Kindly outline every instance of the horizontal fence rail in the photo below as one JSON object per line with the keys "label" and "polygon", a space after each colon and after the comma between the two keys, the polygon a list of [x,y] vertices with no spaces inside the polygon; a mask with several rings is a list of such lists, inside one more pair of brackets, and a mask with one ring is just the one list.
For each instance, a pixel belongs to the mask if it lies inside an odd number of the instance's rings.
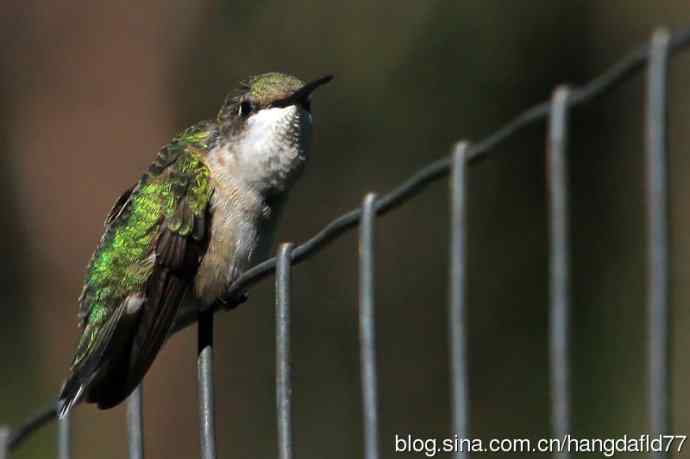
{"label": "horizontal fence rail", "polygon": [[[365,459],[378,459],[378,421],[374,327],[374,223],[376,216],[386,214],[422,192],[427,186],[452,172],[451,193],[450,299],[449,317],[452,414],[453,430],[461,439],[469,436],[469,416],[465,310],[466,167],[488,159],[498,146],[528,126],[548,120],[547,156],[550,244],[550,355],[553,434],[568,434],[572,428],[569,373],[570,297],[567,167],[566,151],[569,111],[607,94],[643,70],[648,63],[647,116],[647,222],[648,226],[649,412],[652,432],[668,433],[670,428],[670,372],[668,220],[667,149],[667,73],[670,56],[690,46],[689,28],[672,35],[664,29],[657,30],[649,44],[642,45],[585,86],[557,89],[552,99],[533,106],[483,140],[473,144],[459,143],[451,155],[437,160],[420,170],[392,191],[379,197],[369,193],[361,207],[341,215],[304,243],[295,247],[283,245],[278,256],[267,260],[246,271],[229,288],[225,299],[204,311],[187,311],[177,319],[171,334],[198,321],[199,345],[198,363],[201,457],[207,459],[216,458],[215,425],[213,402],[213,314],[219,310],[231,308],[244,301],[243,291],[276,272],[276,390],[279,458],[294,458],[292,440],[289,327],[290,301],[290,267],[307,259],[341,235],[360,224],[360,344],[362,375]],[[4,458],[39,429],[57,418],[55,407],[50,405],[13,431],[0,426],[0,459]],[[142,402],[141,385],[128,401],[128,433],[131,458],[144,458]],[[58,430],[58,458],[70,458],[70,422],[68,418],[60,422]],[[453,456],[458,459],[467,457],[462,451]]]}

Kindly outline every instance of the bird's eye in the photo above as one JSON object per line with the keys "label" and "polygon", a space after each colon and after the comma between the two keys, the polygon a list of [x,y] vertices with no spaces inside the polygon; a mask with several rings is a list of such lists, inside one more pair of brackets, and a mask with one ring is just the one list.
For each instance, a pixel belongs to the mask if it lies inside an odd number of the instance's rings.
{"label": "bird's eye", "polygon": [[245,117],[245,118],[251,114],[253,110],[253,106],[251,102],[246,100],[241,102],[239,106],[238,113],[240,117]]}

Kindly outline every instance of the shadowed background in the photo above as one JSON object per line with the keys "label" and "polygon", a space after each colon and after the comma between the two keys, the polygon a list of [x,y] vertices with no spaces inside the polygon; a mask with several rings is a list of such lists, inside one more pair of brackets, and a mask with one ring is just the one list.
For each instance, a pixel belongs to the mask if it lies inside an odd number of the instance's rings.
{"label": "shadowed background", "polygon": [[[683,26],[690,21],[687,1],[551,1],[513,2],[466,0],[311,2],[262,0],[230,2],[147,1],[134,8],[79,0],[68,2],[5,2],[0,23],[0,222],[4,261],[0,266],[0,423],[16,424],[54,399],[66,372],[77,337],[76,304],[86,263],[101,234],[103,219],[118,194],[135,182],[161,146],[179,130],[200,119],[214,116],[226,93],[251,74],[280,70],[307,79],[334,72],[338,78],[314,96],[315,147],[305,175],[294,189],[279,230],[279,240],[304,241],[334,217],[359,204],[366,190],[385,192],[425,164],[448,153],[451,143],[461,138],[480,139],[526,107],[549,97],[556,83],[584,83],[649,36],[656,25]],[[638,78],[611,96],[575,112],[570,152],[575,283],[573,357],[575,434],[600,437],[647,432],[643,171],[643,80]],[[549,437],[546,285],[547,267],[543,128],[531,128],[500,149],[501,159],[470,169],[469,306],[470,393],[473,435],[483,437]],[[439,438],[450,434],[447,335],[447,183],[443,181],[379,222],[377,300],[381,441],[383,457],[392,457],[395,433]],[[348,234],[294,271],[293,341],[296,456],[304,458],[358,458],[362,449],[356,313],[356,237]],[[267,280],[252,290],[248,304],[217,317],[216,388],[220,457],[275,457],[273,284]],[[690,56],[675,58],[672,68],[671,130],[674,333],[673,384],[674,432],[687,434],[690,368],[686,360],[689,286],[690,219],[686,210],[690,164]],[[148,458],[198,457],[195,332],[191,328],[169,340],[145,380],[145,430]],[[75,457],[117,458],[126,456],[124,408],[103,412],[84,405],[73,416]],[[17,459],[53,455],[54,427],[49,427],[19,449]]]}

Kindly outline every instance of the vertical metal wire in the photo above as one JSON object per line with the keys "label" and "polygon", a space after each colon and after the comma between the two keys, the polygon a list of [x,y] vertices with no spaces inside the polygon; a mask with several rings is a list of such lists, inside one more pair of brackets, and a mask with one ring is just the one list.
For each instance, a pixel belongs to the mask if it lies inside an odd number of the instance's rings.
{"label": "vertical metal wire", "polygon": [[375,266],[374,262],[375,238],[376,198],[375,193],[368,193],[364,199],[362,209],[362,217],[360,225],[359,258],[359,316],[361,379],[363,395],[364,439],[365,459],[378,459],[379,455],[378,440],[378,412],[375,337],[374,298],[374,278]]}
{"label": "vertical metal wire", "polygon": [[129,397],[127,401],[127,416],[128,445],[129,459],[144,459],[144,453],[143,417],[143,383],[140,383],[134,391]]}
{"label": "vertical metal wire", "polygon": [[0,459],[8,459],[9,453],[9,445],[10,429],[5,426],[0,426]]}
{"label": "vertical metal wire", "polygon": [[[550,114],[547,153],[547,183],[549,202],[550,261],[549,265],[550,305],[550,353],[552,425],[553,436],[563,438],[571,432],[570,355],[570,317],[569,224],[567,150],[568,130],[568,107],[569,91],[567,87],[559,87],[554,93]],[[564,459],[571,456],[567,451],[553,453],[555,457]]]}
{"label": "vertical metal wire", "polygon": [[[452,416],[452,425],[453,431],[460,439],[469,438],[469,415],[467,369],[465,294],[465,268],[466,258],[465,251],[466,229],[466,157],[469,147],[468,142],[461,142],[456,145],[453,154],[451,185],[451,226],[450,263],[450,299],[449,320]],[[454,454],[454,459],[464,459],[468,456],[467,452],[458,450]]]}
{"label": "vertical metal wire", "polygon": [[[646,179],[648,231],[648,280],[649,348],[649,403],[651,430],[653,434],[670,434],[670,423],[669,394],[670,390],[669,369],[670,351],[669,314],[668,207],[667,164],[667,144],[666,125],[667,75],[670,34],[666,29],[660,29],[655,32],[652,39],[647,92],[647,175]],[[653,457],[670,457],[668,453],[658,452]]]}
{"label": "vertical metal wire", "polygon": [[199,312],[198,331],[198,356],[197,360],[198,370],[198,382],[200,429],[200,441],[201,459],[216,459],[214,397],[213,364],[213,310],[209,309]]}
{"label": "vertical metal wire", "polygon": [[293,246],[291,243],[283,243],[279,249],[276,270],[276,396],[277,410],[279,459],[293,459],[293,438],[291,401],[292,389],[291,385],[290,329],[291,276],[290,272],[291,254]]}
{"label": "vertical metal wire", "polygon": [[57,437],[57,441],[58,459],[71,459],[71,443],[70,420],[71,416],[68,415],[63,418],[58,420]]}

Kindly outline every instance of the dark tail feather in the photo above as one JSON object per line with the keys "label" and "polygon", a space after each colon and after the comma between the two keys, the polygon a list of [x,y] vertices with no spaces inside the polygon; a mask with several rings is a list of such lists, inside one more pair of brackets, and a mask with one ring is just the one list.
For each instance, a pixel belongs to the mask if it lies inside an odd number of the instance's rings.
{"label": "dark tail feather", "polygon": [[59,419],[63,419],[69,412],[73,406],[80,402],[84,395],[84,389],[86,385],[84,381],[78,375],[72,374],[64,384],[57,402],[57,411]]}
{"label": "dark tail feather", "polygon": [[[57,411],[60,419],[67,415],[71,408],[84,398],[90,385],[98,374],[103,365],[103,356],[110,347],[113,336],[123,314],[124,307],[119,307],[97,334],[95,341],[90,339],[84,352],[81,348],[84,337],[82,337],[77,353],[85,352],[85,355],[72,365],[69,376],[62,388],[57,401]],[[88,326],[84,333],[89,333]]]}

